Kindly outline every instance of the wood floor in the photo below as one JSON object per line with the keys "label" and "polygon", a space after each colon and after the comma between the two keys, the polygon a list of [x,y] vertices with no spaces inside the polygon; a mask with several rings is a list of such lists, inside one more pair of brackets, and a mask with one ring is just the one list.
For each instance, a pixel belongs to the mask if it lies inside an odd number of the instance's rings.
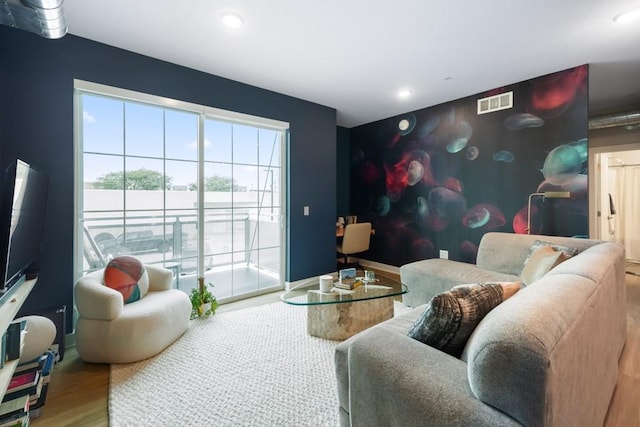
{"label": "wood floor", "polygon": [[[85,363],[79,360],[74,348],[66,350],[64,359],[55,369],[52,375],[47,400],[41,416],[32,420],[31,425],[35,427],[65,426],[94,427],[108,426],[108,395],[109,369],[108,365],[98,365]],[[614,393],[604,425],[608,427],[640,427],[640,348],[640,276],[626,274],[627,300],[628,335],[627,342],[620,361],[620,371],[616,389]],[[279,294],[269,294],[252,300],[229,304],[220,307],[219,312],[229,311],[247,306],[277,301]]]}
{"label": "wood floor", "polygon": [[640,266],[630,264],[626,270],[635,274],[626,274],[627,294],[627,340],[619,364],[619,374],[617,384],[604,425],[608,427],[627,427],[640,426],[640,302]]}

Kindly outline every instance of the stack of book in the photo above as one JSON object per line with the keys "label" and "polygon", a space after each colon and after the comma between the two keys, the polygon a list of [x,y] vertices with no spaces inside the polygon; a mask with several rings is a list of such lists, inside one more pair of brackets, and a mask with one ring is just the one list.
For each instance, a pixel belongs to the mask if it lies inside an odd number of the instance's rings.
{"label": "stack of book", "polygon": [[[51,372],[53,368],[55,360],[55,353],[49,350],[48,351],[32,361],[18,365],[8,386],[2,404],[13,402],[17,405],[17,399],[27,399],[27,413],[32,418],[39,416],[42,408],[45,403]],[[28,424],[21,424],[17,421],[13,424],[7,424],[7,426],[24,426]],[[4,427],[5,417],[0,417],[0,427]]]}
{"label": "stack of book", "polygon": [[349,269],[344,269],[339,271],[339,278],[338,282],[334,284],[334,287],[341,289],[352,290],[364,284],[363,283],[362,279],[356,277],[356,268],[351,268]]}
{"label": "stack of book", "polygon": [[[50,381],[51,374],[54,366],[59,357],[57,353],[49,350],[44,354],[42,355],[38,362],[40,368],[42,383],[42,387],[41,392],[36,402],[30,406],[30,413],[32,418],[35,418],[39,416],[45,403],[46,398]],[[45,356],[44,360],[41,359]]]}
{"label": "stack of book", "polygon": [[28,395],[23,395],[3,402],[0,406],[0,427],[14,427],[12,426],[23,427],[28,426],[30,421],[29,412],[29,399]]}

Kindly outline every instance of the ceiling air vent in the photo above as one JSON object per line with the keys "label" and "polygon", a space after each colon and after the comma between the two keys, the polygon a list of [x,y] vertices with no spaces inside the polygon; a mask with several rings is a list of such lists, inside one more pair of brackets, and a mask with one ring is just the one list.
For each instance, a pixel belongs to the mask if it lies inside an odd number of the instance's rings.
{"label": "ceiling air vent", "polygon": [[477,113],[478,115],[492,112],[512,108],[513,106],[513,91],[508,92],[492,96],[480,99],[478,99],[477,104]]}
{"label": "ceiling air vent", "polygon": [[35,33],[45,38],[56,39],[64,36],[67,31],[67,27],[63,13],[62,6],[63,0],[0,0],[0,24],[6,25]]}

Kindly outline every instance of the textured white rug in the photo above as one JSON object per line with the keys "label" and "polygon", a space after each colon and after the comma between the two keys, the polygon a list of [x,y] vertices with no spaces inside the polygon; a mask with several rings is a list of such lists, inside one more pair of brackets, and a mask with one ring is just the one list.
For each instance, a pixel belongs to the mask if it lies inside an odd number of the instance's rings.
{"label": "textured white rug", "polygon": [[[338,426],[337,388],[334,367],[334,350],[338,342],[309,336],[306,332],[306,309],[279,302],[218,314],[209,319],[194,320],[186,333],[170,347],[155,357],[134,364],[111,365],[109,400],[110,425],[114,427],[129,426]],[[396,301],[395,306],[396,315],[410,310]]]}

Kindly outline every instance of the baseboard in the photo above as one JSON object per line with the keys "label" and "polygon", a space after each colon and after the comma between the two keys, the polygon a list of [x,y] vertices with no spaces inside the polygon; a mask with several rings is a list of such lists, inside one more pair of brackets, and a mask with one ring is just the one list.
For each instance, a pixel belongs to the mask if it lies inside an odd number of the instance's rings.
{"label": "baseboard", "polygon": [[[319,285],[319,276],[315,277],[307,278],[299,280],[292,282],[285,281],[285,290],[289,291],[290,290],[299,288],[310,287],[317,285]],[[331,274],[330,272],[326,274]]]}
{"label": "baseboard", "polygon": [[367,260],[360,259],[359,262],[363,267],[369,267],[373,269],[395,274],[400,274],[400,268],[395,266],[385,264]]}
{"label": "baseboard", "polygon": [[[381,271],[394,274],[399,274],[399,267],[389,265],[372,261],[371,261],[349,257],[348,262],[358,262],[363,267],[367,267]],[[285,282],[285,289],[288,290],[300,288],[318,286],[319,284],[319,276],[315,277],[307,278],[292,282]],[[325,273],[325,274],[337,276],[338,272],[336,271]]]}

